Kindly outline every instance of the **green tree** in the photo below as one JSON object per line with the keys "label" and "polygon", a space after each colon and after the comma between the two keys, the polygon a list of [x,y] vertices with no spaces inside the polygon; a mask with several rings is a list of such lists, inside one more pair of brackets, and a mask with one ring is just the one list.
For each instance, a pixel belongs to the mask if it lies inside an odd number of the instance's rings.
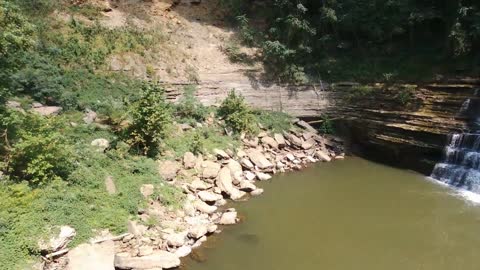
{"label": "green tree", "polygon": [[163,93],[163,89],[157,85],[146,83],[142,87],[142,93],[140,98],[133,106],[132,113],[133,123],[129,130],[129,144],[143,154],[150,156],[157,154],[160,141],[167,135],[168,128],[172,121],[172,109],[170,104],[166,102]]}

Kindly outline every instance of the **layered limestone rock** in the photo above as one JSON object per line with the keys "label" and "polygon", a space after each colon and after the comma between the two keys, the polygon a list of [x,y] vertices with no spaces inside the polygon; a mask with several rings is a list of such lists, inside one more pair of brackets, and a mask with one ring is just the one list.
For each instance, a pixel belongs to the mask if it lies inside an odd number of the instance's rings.
{"label": "layered limestone rock", "polygon": [[408,86],[414,89],[412,96],[403,105],[399,96],[403,89],[375,90],[374,94],[355,98],[355,102],[350,102],[345,98],[341,105],[335,110],[335,115],[339,116],[338,127],[345,137],[349,138],[354,151],[363,154],[367,154],[372,158],[417,170],[429,174],[434,165],[440,158],[449,134],[469,129],[469,119],[461,114],[462,105],[469,99],[479,99],[475,95],[479,85],[471,82],[455,81],[450,83],[436,84],[428,84],[421,86]]}
{"label": "layered limestone rock", "polygon": [[[468,98],[475,98],[475,90],[480,86],[480,81],[475,79],[445,80],[441,83],[426,83],[422,85],[404,85],[392,87],[381,85],[372,86],[373,90],[365,93],[358,89],[360,85],[353,83],[322,84],[293,86],[273,84],[261,81],[255,72],[249,76],[239,76],[233,73],[224,73],[220,74],[210,74],[201,81],[196,95],[204,104],[211,105],[218,104],[233,89],[242,94],[252,107],[276,111],[283,111],[300,118],[321,124],[321,115],[328,115],[335,123],[335,129],[343,134],[352,143],[354,151],[361,154],[367,153],[374,158],[415,169],[429,174],[434,163],[440,159],[448,134],[469,129],[468,119],[458,114],[463,104]],[[167,85],[167,96],[173,102],[181,96],[183,85]]]}

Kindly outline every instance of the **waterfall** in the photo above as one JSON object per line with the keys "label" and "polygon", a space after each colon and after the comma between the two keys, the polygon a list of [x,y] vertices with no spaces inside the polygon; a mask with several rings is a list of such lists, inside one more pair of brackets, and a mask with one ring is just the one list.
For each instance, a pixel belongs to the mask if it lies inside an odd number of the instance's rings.
{"label": "waterfall", "polygon": [[445,149],[443,161],[435,166],[431,176],[433,178],[459,188],[468,190],[476,193],[480,193],[480,134],[470,133],[465,133],[463,134],[453,134],[449,136],[449,142]]}
{"label": "waterfall", "polygon": [[[463,133],[454,133],[449,136],[447,145],[444,150],[444,155],[443,160],[435,165],[431,177],[452,186],[465,190],[480,194],[480,130],[478,129],[479,119],[479,104],[477,99],[474,103],[471,99],[467,99],[461,107],[460,114],[468,116],[471,123],[471,131]],[[475,91],[475,96],[478,96],[478,91]]]}

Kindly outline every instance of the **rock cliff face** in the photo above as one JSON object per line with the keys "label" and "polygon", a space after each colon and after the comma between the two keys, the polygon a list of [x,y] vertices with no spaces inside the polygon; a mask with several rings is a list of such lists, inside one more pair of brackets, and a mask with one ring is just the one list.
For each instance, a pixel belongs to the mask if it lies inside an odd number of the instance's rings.
{"label": "rock cliff face", "polygon": [[475,95],[478,87],[476,83],[453,82],[446,84],[429,84],[421,86],[416,86],[410,101],[405,105],[401,105],[396,90],[384,91],[358,99],[354,102],[343,101],[344,105],[336,107],[336,114],[340,116],[338,123],[340,131],[349,139],[353,151],[381,161],[416,170],[429,175],[435,163],[440,159],[447,140],[447,136],[453,132],[460,132],[470,129],[471,118],[461,113],[461,109],[467,99],[479,99]]}
{"label": "rock cliff face", "polygon": [[[444,83],[436,83],[421,85],[410,85],[387,87],[380,85],[364,88],[356,84],[315,85],[292,86],[263,83],[255,73],[239,76],[233,73],[211,75],[199,84],[197,95],[202,102],[209,105],[219,104],[232,88],[242,94],[251,106],[264,109],[286,112],[294,116],[314,121],[325,115],[334,120],[336,129],[350,144],[350,149],[355,153],[395,165],[409,168],[429,174],[433,166],[441,157],[448,134],[470,129],[468,116],[460,115],[462,106],[468,98],[479,100],[475,91],[480,87],[480,82],[475,80],[451,81]],[[167,95],[170,100],[176,100],[182,93],[182,84],[167,86]]]}

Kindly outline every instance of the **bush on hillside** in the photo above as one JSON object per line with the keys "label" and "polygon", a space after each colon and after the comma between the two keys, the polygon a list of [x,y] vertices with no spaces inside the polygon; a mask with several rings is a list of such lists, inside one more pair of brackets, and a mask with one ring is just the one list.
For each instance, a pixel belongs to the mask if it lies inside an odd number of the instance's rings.
{"label": "bush on hillside", "polygon": [[27,49],[34,45],[33,35],[34,31],[34,27],[20,12],[17,7],[16,7],[8,1],[0,0],[0,29],[3,29],[0,33],[0,57],[8,56]]}
{"label": "bush on hillside", "polygon": [[176,116],[180,117],[182,121],[189,123],[200,122],[204,121],[209,110],[195,97],[196,90],[194,86],[188,86],[184,89],[184,93],[175,107],[175,112]]}
{"label": "bush on hillside", "polygon": [[254,116],[252,112],[245,102],[243,96],[236,94],[233,89],[222,103],[218,111],[218,115],[225,121],[225,124],[235,132],[245,132],[252,133],[255,129],[255,120]]}
{"label": "bush on hillside", "polygon": [[11,146],[7,152],[5,165],[7,171],[14,180],[21,181],[25,180],[34,186],[43,185],[55,180],[63,180],[67,178],[70,173],[74,168],[73,163],[73,152],[71,148],[67,143],[66,139],[61,133],[62,125],[55,119],[47,119],[37,115],[31,114],[18,117],[13,122],[15,131],[13,131],[14,137],[10,139]]}
{"label": "bush on hillside", "polygon": [[133,123],[130,127],[129,134],[130,138],[128,141],[130,145],[138,151],[145,155],[151,156],[157,154],[160,141],[167,135],[168,126],[172,123],[172,108],[165,100],[163,93],[163,89],[156,85],[145,83],[142,88],[142,93],[140,98],[133,107],[132,112]]}

